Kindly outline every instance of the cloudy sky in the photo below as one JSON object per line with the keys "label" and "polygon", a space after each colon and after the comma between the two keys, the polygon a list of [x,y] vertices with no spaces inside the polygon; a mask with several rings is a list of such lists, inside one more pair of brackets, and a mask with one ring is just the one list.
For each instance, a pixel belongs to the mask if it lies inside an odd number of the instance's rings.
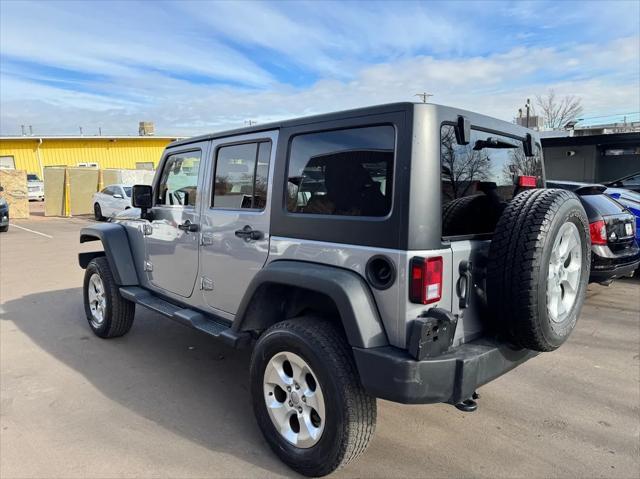
{"label": "cloudy sky", "polygon": [[0,0],[0,135],[20,134],[20,124],[32,125],[36,134],[76,134],[80,125],[86,134],[96,134],[100,126],[104,134],[136,134],[138,120],[155,121],[158,133],[188,135],[240,126],[247,120],[261,122],[385,102],[416,101],[415,92],[433,93],[432,102],[456,106],[511,120],[527,98],[554,88],[558,94],[572,94],[582,98],[584,117],[640,111],[640,5],[639,1],[429,2],[259,2],[153,2],[149,1],[33,2]]}

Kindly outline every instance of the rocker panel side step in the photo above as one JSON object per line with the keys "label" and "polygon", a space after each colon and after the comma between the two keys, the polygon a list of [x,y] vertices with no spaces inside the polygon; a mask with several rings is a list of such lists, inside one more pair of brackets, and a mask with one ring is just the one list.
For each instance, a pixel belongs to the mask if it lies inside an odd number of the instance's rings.
{"label": "rocker panel side step", "polygon": [[143,288],[134,286],[126,286],[119,289],[121,296],[125,299],[140,305],[202,332],[206,334],[220,339],[232,347],[243,347],[248,345],[251,339],[248,333],[231,331],[231,322],[224,319],[214,317],[198,311],[180,306],[165,300],[151,292]]}

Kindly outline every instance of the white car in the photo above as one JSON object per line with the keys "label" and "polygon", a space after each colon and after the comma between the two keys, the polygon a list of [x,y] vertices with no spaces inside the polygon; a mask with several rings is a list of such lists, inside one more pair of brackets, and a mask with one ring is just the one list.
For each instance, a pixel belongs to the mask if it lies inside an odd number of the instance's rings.
{"label": "white car", "polygon": [[114,184],[106,187],[93,195],[94,214],[96,221],[102,221],[113,216],[118,213],[127,209],[131,208],[131,185]]}
{"label": "white car", "polygon": [[29,201],[35,200],[40,201],[44,201],[44,184],[36,174],[27,174],[28,198]]}

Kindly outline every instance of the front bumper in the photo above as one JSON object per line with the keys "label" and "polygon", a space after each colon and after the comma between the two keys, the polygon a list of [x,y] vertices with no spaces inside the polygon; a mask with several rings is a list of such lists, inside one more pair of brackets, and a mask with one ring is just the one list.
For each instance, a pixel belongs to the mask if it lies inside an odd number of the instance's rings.
{"label": "front bumper", "polygon": [[2,209],[4,210],[0,210],[0,227],[8,226],[9,222],[9,214],[8,209]]}
{"label": "front bumper", "polygon": [[538,354],[535,350],[515,349],[509,345],[491,340],[483,339],[464,344],[445,354],[419,361],[410,356],[406,351],[390,346],[369,349],[353,348],[355,358],[362,384],[369,394],[382,399],[409,404],[443,403],[455,404],[470,398],[477,388],[500,376]]}

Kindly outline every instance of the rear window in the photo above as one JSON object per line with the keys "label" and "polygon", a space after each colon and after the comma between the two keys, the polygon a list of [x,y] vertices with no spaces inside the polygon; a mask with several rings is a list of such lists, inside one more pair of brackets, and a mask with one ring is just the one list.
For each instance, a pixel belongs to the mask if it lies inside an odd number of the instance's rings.
{"label": "rear window", "polygon": [[523,141],[508,136],[472,129],[469,145],[461,145],[456,142],[455,128],[450,125],[444,125],[441,130],[441,184],[443,227],[443,236],[472,235],[493,233],[499,217],[506,204],[518,192],[517,185],[519,176],[536,176],[538,186],[542,186],[542,159],[536,146],[536,156],[528,157],[524,154]]}
{"label": "rear window", "polygon": [[294,137],[291,146],[288,169],[287,210],[294,213],[331,215],[385,217],[391,210],[395,140],[395,129],[391,126],[376,126],[306,134]]}

